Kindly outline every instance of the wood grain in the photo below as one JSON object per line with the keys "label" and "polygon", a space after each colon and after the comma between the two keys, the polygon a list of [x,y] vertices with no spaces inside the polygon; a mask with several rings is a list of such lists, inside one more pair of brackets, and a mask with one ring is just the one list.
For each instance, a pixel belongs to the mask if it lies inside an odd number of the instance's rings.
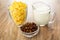
{"label": "wood grain", "polygon": [[[31,38],[24,37],[20,31],[19,27],[16,26],[10,17],[9,14],[7,7],[2,8],[1,6],[0,11],[0,40],[60,40],[60,5],[59,1],[56,1],[54,5],[56,15],[55,18],[56,19],[52,26],[51,27],[50,29],[48,26],[42,27],[40,27],[40,29],[39,33],[35,36]],[[1,5],[1,4],[0,3],[0,5]],[[52,29],[51,30],[51,28],[52,28]]]}

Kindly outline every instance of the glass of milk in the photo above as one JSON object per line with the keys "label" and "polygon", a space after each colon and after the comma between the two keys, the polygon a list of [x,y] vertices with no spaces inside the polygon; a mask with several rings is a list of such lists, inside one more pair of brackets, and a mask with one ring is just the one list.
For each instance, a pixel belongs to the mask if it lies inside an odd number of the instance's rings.
{"label": "glass of milk", "polygon": [[42,2],[35,2],[37,3],[33,3],[32,8],[33,8],[33,12],[34,20],[38,25],[43,26],[47,25],[49,23],[51,16],[51,10],[50,6]]}

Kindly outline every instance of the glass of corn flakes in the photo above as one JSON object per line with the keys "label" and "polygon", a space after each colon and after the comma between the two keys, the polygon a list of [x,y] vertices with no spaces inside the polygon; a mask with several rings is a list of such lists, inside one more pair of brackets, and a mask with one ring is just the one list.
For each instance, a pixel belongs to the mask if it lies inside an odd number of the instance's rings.
{"label": "glass of corn flakes", "polygon": [[27,5],[26,4],[22,2],[18,2],[14,1],[9,7],[10,16],[11,16],[16,25],[20,25],[23,24],[26,19],[27,13]]}

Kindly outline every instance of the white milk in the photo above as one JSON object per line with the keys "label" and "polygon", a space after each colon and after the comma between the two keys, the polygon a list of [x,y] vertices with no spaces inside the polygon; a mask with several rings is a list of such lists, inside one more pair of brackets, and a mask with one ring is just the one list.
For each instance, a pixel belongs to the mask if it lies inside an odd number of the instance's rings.
{"label": "white milk", "polygon": [[50,12],[49,14],[50,11],[48,6],[44,4],[40,3],[36,4],[38,3],[34,4],[34,6],[32,7],[34,7],[33,11],[34,15],[34,18],[35,22],[41,26],[43,26],[47,24],[48,24],[48,23],[50,19]]}

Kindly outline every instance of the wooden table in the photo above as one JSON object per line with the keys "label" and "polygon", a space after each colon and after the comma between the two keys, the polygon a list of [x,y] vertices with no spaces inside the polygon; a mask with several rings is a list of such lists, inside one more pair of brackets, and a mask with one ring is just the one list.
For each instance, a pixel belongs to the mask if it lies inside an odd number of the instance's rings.
{"label": "wooden table", "polygon": [[[10,17],[8,12],[7,7],[4,8],[0,8],[0,40],[60,40],[60,18],[59,17],[60,17],[60,4],[59,1],[56,1],[54,5],[55,8],[56,17],[55,18],[56,19],[55,22],[53,23],[53,25],[51,25],[51,28],[47,27],[46,25],[45,27],[40,27],[40,30],[39,33],[35,36],[31,38],[24,37],[21,33],[19,27],[16,26]],[[0,4],[0,5],[2,5]],[[52,29],[51,29],[52,28]]]}

